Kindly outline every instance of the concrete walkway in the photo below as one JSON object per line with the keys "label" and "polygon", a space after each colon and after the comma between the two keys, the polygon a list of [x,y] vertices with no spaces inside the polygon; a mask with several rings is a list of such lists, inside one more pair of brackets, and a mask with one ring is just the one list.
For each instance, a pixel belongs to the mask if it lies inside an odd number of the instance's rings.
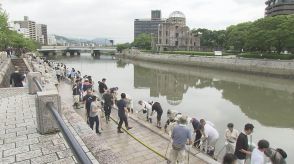
{"label": "concrete walkway", "polygon": [[[120,158],[124,160],[128,163],[135,164],[139,163],[154,164],[167,163],[167,161],[137,141],[126,133],[120,134],[117,133],[117,125],[113,120],[108,124],[105,123],[105,119],[103,117],[102,122],[102,126],[103,130],[101,135],[97,136],[102,140],[107,143],[107,145],[111,147],[112,151],[119,154]],[[156,151],[163,155],[165,155],[169,142],[166,138],[162,137],[162,136],[155,133],[149,128],[138,122],[133,120],[134,119],[129,119],[129,123],[133,128],[129,132],[134,136]],[[61,83],[59,87],[59,91],[61,95],[62,100],[72,105],[73,99],[71,93],[72,93],[70,85],[65,83]],[[198,164],[207,163],[202,160],[194,156],[190,155],[189,160],[190,163],[196,163]],[[85,108],[77,109],[75,111],[85,118]],[[112,117],[117,121],[117,111],[113,110]],[[169,157],[170,145],[167,153],[167,157]]]}
{"label": "concrete walkway", "polygon": [[[70,149],[63,138],[62,134],[60,133],[48,135],[40,135],[36,130],[36,118],[35,95],[28,95],[28,88],[1,88],[0,91],[0,157],[0,164],[18,163],[16,164],[40,164],[44,163],[65,164],[77,163],[76,162]],[[97,164],[98,163],[86,147],[82,146],[84,150],[92,161]],[[81,145],[84,145],[82,141],[78,140]]]}

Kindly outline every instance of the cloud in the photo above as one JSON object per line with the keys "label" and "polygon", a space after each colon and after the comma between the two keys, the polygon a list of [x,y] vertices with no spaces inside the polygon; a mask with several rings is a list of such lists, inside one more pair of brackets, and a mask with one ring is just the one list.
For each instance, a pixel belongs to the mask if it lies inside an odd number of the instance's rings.
{"label": "cloud", "polygon": [[191,28],[196,28],[223,29],[232,24],[254,20],[263,17],[265,5],[263,1],[257,0],[224,0],[222,1],[212,0],[128,0],[128,1],[122,0],[2,0],[3,7],[9,14],[11,20],[21,20],[26,14],[30,19],[40,23],[48,24],[48,32],[56,34],[74,37],[83,37],[87,38],[106,37],[116,40],[118,42],[133,41],[134,19],[139,18],[150,18],[151,10],[158,9],[162,11],[162,17],[168,17],[171,12],[177,10],[181,11],[186,15],[187,21],[187,25]]}

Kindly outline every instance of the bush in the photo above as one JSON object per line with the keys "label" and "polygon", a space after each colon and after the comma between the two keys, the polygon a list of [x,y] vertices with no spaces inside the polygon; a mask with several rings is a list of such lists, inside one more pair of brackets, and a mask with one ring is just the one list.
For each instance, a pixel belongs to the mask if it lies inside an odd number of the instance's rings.
{"label": "bush", "polygon": [[275,59],[286,60],[290,60],[294,59],[294,54],[285,54],[269,53],[263,53],[265,54],[257,53],[242,53],[236,56],[240,57],[249,58],[265,59]]}

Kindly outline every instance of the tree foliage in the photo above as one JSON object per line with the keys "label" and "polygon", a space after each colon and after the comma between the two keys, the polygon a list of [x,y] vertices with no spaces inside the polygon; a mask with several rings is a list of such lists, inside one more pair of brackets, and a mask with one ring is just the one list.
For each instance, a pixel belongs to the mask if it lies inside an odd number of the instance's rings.
{"label": "tree foliage", "polygon": [[281,15],[283,16],[268,17],[257,20],[253,22],[243,23],[237,25],[231,26],[227,28],[227,41],[226,45],[229,47],[233,47],[235,51],[236,50],[241,51],[241,50],[253,52],[273,52],[280,53],[285,50],[292,51],[293,53],[294,43],[294,15]]}
{"label": "tree foliage", "polygon": [[193,29],[192,32],[197,35],[200,36],[200,42],[202,47],[204,47],[212,49],[216,49],[216,48],[220,49],[224,48],[226,39],[226,31],[224,30],[210,30],[202,28],[198,28],[200,29]]}
{"label": "tree foliage", "polygon": [[123,44],[117,44],[116,47],[117,51],[121,53],[123,51],[121,50],[127,49],[131,47],[131,44],[129,43],[125,43]]}
{"label": "tree foliage", "polygon": [[17,33],[18,32],[13,31],[8,28],[8,18],[7,14],[3,11],[0,11],[0,49],[3,50],[7,48],[7,47],[11,47],[17,49],[25,49],[31,51],[35,50],[38,48],[39,44],[35,41],[32,40],[28,38],[26,38],[22,35]]}
{"label": "tree foliage", "polygon": [[132,42],[132,46],[136,47],[140,49],[151,50],[151,35],[144,33],[139,34],[136,38],[135,37],[133,44]]}

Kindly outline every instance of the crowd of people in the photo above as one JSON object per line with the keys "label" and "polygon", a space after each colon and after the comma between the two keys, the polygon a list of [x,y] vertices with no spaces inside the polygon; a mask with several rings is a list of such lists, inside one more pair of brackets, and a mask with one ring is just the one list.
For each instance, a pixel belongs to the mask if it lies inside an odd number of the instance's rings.
{"label": "crowd of people", "polygon": [[[70,79],[72,86],[72,91],[74,102],[73,106],[76,108],[85,108],[86,119],[91,129],[94,129],[94,124],[96,133],[100,135],[102,128],[102,118],[105,117],[106,123],[107,125],[111,119],[112,108],[117,107],[119,120],[117,131],[119,133],[123,133],[122,126],[124,122],[126,130],[132,129],[128,121],[128,115],[134,113],[132,97],[125,93],[118,94],[118,87],[109,88],[106,84],[106,78],[104,78],[100,81],[98,81],[98,93],[94,88],[95,84],[91,76],[86,75],[82,77],[81,72],[77,71],[73,68],[69,69],[65,64],[53,62],[40,58],[37,60],[40,65],[44,63],[55,70],[56,76],[58,82],[65,79]],[[200,151],[204,152],[213,157],[216,157],[215,146],[219,138],[219,133],[216,129],[213,123],[204,119],[190,118],[176,111],[167,109],[167,120],[164,126],[165,132],[169,134],[171,138],[171,144],[170,159],[172,163],[185,163],[186,156],[189,145],[193,146]],[[281,149],[271,149],[268,141],[263,139],[260,140],[256,148],[252,148],[252,145],[249,145],[248,138],[253,132],[254,126],[249,123],[244,126],[244,130],[240,133],[235,129],[233,123],[228,123],[226,131],[224,132],[226,153],[223,158],[223,164],[244,164],[249,162],[245,161],[250,158],[251,164],[262,164],[266,163],[265,157],[268,157],[273,164],[284,164],[287,154]],[[156,127],[160,129],[163,127],[161,123],[163,112],[164,110],[159,102],[141,100],[137,102],[140,107],[136,112],[137,113],[145,114],[147,122],[152,123],[152,117],[155,112],[157,114],[156,121]],[[19,82],[23,81],[23,75],[20,74],[18,69],[11,76],[11,82],[15,87],[24,86]],[[188,124],[192,125],[193,130],[189,128]],[[191,134],[195,133],[194,141]]]}

